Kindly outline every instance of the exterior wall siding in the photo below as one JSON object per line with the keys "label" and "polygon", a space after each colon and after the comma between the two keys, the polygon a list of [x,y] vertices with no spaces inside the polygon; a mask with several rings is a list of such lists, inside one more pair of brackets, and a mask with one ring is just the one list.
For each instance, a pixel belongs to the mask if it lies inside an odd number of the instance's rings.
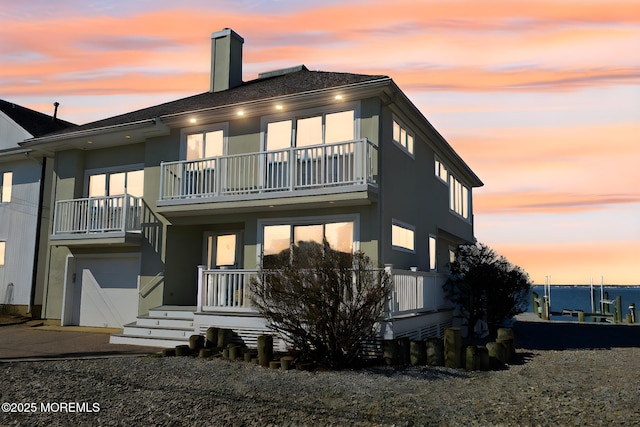
{"label": "exterior wall siding", "polygon": [[[26,159],[22,161],[14,161],[10,163],[0,163],[0,175],[7,171],[12,171],[12,193],[10,202],[0,204],[0,241],[6,241],[5,266],[0,267],[4,271],[0,278],[0,304],[26,305],[30,303],[34,264],[41,172],[41,165],[37,160]],[[11,282],[13,285],[11,290],[7,287]]]}

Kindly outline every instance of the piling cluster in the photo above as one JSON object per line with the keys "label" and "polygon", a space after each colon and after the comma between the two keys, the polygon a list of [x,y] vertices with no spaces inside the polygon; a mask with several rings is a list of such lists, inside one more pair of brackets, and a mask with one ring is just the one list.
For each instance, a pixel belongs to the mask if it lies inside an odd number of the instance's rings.
{"label": "piling cluster", "polygon": [[443,366],[448,368],[474,370],[495,370],[504,369],[515,355],[515,343],[513,331],[509,328],[502,328],[498,330],[496,341],[490,342],[485,345],[463,345],[460,328],[449,328],[445,330],[443,339],[431,338],[424,341],[411,340],[407,338],[383,341],[383,357],[386,364],[391,366],[412,365]]}
{"label": "piling cluster", "polygon": [[[275,369],[290,370],[293,366],[294,357],[287,355],[275,355],[273,348],[273,338],[270,334],[257,337],[257,349],[251,349],[233,342],[233,331],[229,329],[211,327],[206,330],[205,336],[199,335],[192,335],[189,340],[189,344],[181,345],[162,351],[162,356],[190,356],[202,358],[216,357],[228,360],[241,360],[268,368]],[[303,364],[298,364],[297,369],[303,369],[307,367]]]}
{"label": "piling cluster", "polygon": [[[444,338],[432,338],[425,340],[413,340],[406,338],[382,341],[382,361],[389,366],[441,366],[454,369],[479,370],[503,370],[515,355],[515,344],[513,330],[509,328],[498,329],[496,341],[481,345],[463,345],[460,328],[449,328],[444,331]],[[251,349],[233,342],[233,331],[229,329],[209,327],[204,335],[191,335],[188,345],[179,345],[172,349],[163,349],[162,356],[191,356],[203,358],[217,357],[229,360],[241,360],[267,368],[286,370],[294,368],[305,370],[313,369],[313,365],[297,362],[293,356],[274,353],[272,335],[262,335],[257,338],[257,349]]]}

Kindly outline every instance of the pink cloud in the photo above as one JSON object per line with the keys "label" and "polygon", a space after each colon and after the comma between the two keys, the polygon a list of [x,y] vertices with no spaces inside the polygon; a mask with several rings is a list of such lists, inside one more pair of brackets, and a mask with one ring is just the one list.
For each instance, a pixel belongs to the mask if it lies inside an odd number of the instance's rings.
{"label": "pink cloud", "polygon": [[571,242],[547,244],[521,243],[488,245],[503,255],[511,262],[524,268],[536,284],[544,284],[546,275],[550,275],[552,283],[559,284],[588,284],[591,278],[598,281],[600,277],[604,276],[605,283],[616,284],[636,285],[640,284],[640,276],[637,271],[637,255],[640,251],[640,241],[607,241],[572,243]]}

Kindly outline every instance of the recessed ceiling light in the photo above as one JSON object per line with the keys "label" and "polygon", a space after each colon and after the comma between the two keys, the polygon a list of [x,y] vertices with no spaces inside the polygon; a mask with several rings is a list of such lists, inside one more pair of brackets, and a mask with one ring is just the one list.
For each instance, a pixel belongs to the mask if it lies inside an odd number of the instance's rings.
{"label": "recessed ceiling light", "polygon": [[274,107],[278,110],[282,110],[283,108],[284,107],[280,104],[279,104]]}
{"label": "recessed ceiling light", "polygon": [[197,119],[196,121],[196,118],[192,118],[188,121],[191,123],[196,123]]}
{"label": "recessed ceiling light", "polygon": [[245,112],[244,114],[244,111],[240,110],[242,111],[238,111],[237,114],[239,116],[244,116]]}
{"label": "recessed ceiling light", "polygon": [[88,143],[86,144],[91,144],[94,142],[90,140],[86,142]]}
{"label": "recessed ceiling light", "polygon": [[129,139],[132,137],[129,135],[125,135],[125,139]]}
{"label": "recessed ceiling light", "polygon": [[335,98],[337,100],[342,100],[343,98],[343,96],[341,95],[336,95]]}

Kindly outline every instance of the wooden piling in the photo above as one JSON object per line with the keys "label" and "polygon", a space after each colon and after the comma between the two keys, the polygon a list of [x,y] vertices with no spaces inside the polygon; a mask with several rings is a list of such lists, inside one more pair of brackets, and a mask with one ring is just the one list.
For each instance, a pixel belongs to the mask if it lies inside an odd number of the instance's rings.
{"label": "wooden piling", "polygon": [[208,348],[213,348],[217,346],[218,338],[218,328],[213,327],[209,327],[206,331],[205,336],[205,347]]}
{"label": "wooden piling", "polygon": [[273,358],[273,337],[270,335],[260,335],[257,340],[257,345],[259,364],[264,367],[269,367],[269,363]]}
{"label": "wooden piling", "polygon": [[614,314],[615,322],[617,323],[621,323],[622,321],[622,305],[621,296],[616,296],[614,310]]}
{"label": "wooden piling", "polygon": [[225,348],[231,343],[233,336],[233,331],[229,329],[218,329],[218,334],[217,347],[224,348]]}
{"label": "wooden piling", "polygon": [[460,368],[462,364],[462,353],[461,332],[460,328],[447,328],[444,332],[444,357],[445,367],[452,368]]}
{"label": "wooden piling", "polygon": [[291,365],[294,358],[291,356],[284,356],[280,358],[281,369],[286,371],[287,370],[291,369]]}
{"label": "wooden piling", "polygon": [[443,340],[436,338],[431,338],[426,341],[426,347],[427,365],[432,366],[444,366],[444,351]]}
{"label": "wooden piling", "polygon": [[204,347],[204,337],[200,335],[191,335],[189,338],[189,349],[193,351],[198,350]]}
{"label": "wooden piling", "polygon": [[471,371],[475,371],[480,369],[480,359],[478,351],[476,346],[472,345],[466,347],[465,354],[465,366],[466,370]]}
{"label": "wooden piling", "polygon": [[541,314],[539,300],[539,295],[535,292],[531,292],[532,298],[532,307],[533,313],[537,315],[539,317],[541,317]]}
{"label": "wooden piling", "polygon": [[399,363],[404,366],[408,366],[410,363],[410,338],[398,338],[398,349]]}
{"label": "wooden piling", "polygon": [[497,369],[495,370],[503,369],[507,363],[505,354],[506,350],[503,344],[495,342],[491,342],[486,344],[488,352],[491,369]]}
{"label": "wooden piling", "polygon": [[427,361],[426,348],[426,343],[423,341],[411,341],[409,346],[410,348],[410,364],[414,366],[419,365],[425,365]]}
{"label": "wooden piling", "polygon": [[382,344],[383,346],[383,356],[385,363],[389,366],[393,366],[399,364],[399,348],[397,340],[384,340]]}

